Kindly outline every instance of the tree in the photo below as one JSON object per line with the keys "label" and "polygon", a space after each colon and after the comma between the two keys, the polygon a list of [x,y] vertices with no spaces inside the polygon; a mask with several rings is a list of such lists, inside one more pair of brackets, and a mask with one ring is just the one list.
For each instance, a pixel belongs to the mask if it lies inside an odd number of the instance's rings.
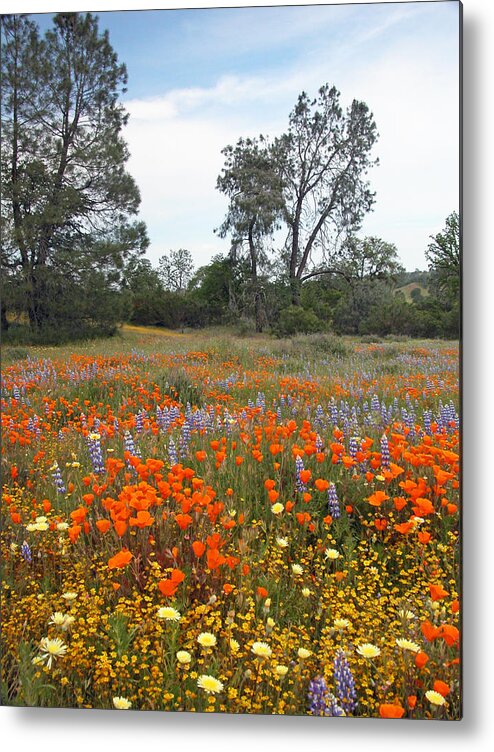
{"label": "tree", "polygon": [[377,138],[376,125],[366,104],[354,100],[345,114],[339,104],[339,91],[327,84],[320,88],[317,98],[312,100],[303,92],[289,118],[288,132],[275,140],[273,151],[283,186],[283,215],[289,229],[285,259],[294,304],[300,304],[300,287],[314,263],[313,253],[318,250],[324,262],[330,265],[335,235],[358,230],[363,216],[372,208],[374,197],[365,178],[369,167],[378,161],[371,162],[370,152]]}
{"label": "tree", "polygon": [[[129,220],[137,213],[140,198],[136,183],[124,169],[129,153],[121,134],[128,117],[117,100],[127,81],[126,67],[119,63],[109,41],[108,32],[99,33],[97,18],[90,14],[64,13],[55,15],[53,28],[41,39],[36,25],[23,15],[2,16],[2,216],[3,246],[2,265],[9,281],[22,287],[26,313],[32,327],[38,329],[57,318],[51,289],[64,269],[66,298],[74,300],[71,282],[93,294],[111,292],[125,261],[133,255],[143,253],[148,243],[144,223]],[[98,285],[90,286],[95,274],[99,274]]]}
{"label": "tree", "polygon": [[230,200],[225,220],[217,232],[222,238],[230,234],[232,239],[232,252],[234,256],[241,255],[246,247],[249,260],[251,286],[254,304],[256,331],[261,332],[265,323],[265,316],[259,274],[260,270],[267,262],[265,241],[279,225],[278,222],[283,204],[280,179],[278,175],[266,140],[262,136],[258,139],[239,139],[235,147],[228,146],[221,151],[225,158],[225,165],[217,181],[217,189],[226,195]]}
{"label": "tree", "polygon": [[345,239],[335,259],[337,269],[351,285],[354,281],[372,280],[376,279],[394,281],[399,274],[405,271],[399,260],[396,246],[377,237],[366,237],[362,239],[352,235]]}
{"label": "tree", "polygon": [[240,264],[235,264],[231,258],[219,254],[214,256],[209,264],[199,268],[192,279],[190,287],[191,294],[198,305],[202,307],[204,315],[203,320],[203,325],[227,323],[238,313],[236,309],[236,302],[241,288],[245,282]]}
{"label": "tree", "polygon": [[426,257],[429,263],[429,268],[433,277],[432,282],[441,296],[453,302],[458,296],[460,288],[460,222],[457,212],[453,212],[447,217],[445,229],[441,232],[434,236],[430,236],[432,240],[426,251]]}
{"label": "tree", "polygon": [[127,265],[124,272],[122,283],[124,291],[127,293],[131,310],[129,318],[132,323],[157,326],[163,324],[164,289],[159,274],[147,258],[134,258]]}
{"label": "tree", "polygon": [[171,250],[168,255],[164,254],[159,260],[159,274],[165,289],[173,291],[182,292],[186,290],[192,278],[194,270],[194,265],[191,253],[185,249],[179,249],[177,250]]}

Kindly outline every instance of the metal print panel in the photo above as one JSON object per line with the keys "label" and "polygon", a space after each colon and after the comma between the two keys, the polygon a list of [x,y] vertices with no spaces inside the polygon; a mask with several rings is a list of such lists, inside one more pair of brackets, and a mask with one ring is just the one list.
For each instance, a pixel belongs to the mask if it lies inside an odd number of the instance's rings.
{"label": "metal print panel", "polygon": [[2,15],[2,588],[2,704],[14,706],[309,716],[343,719],[459,720],[461,716],[460,631],[461,518],[459,380],[460,294],[460,76],[461,2],[436,2]]}

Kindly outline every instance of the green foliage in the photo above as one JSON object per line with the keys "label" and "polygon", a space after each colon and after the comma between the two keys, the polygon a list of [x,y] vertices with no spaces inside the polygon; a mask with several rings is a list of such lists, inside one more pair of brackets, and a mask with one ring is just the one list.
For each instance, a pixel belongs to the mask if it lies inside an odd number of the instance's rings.
{"label": "green foliage", "polygon": [[176,292],[181,292],[186,290],[192,278],[194,270],[194,264],[190,251],[181,248],[177,250],[171,250],[168,254],[164,254],[159,260],[158,275],[165,289]]}
{"label": "green foliage", "polygon": [[457,212],[453,212],[447,217],[445,229],[435,236],[431,236],[432,241],[426,251],[426,255],[431,273],[431,291],[436,293],[444,302],[449,301],[453,302],[457,299],[460,289],[460,221]]}
{"label": "green foliage", "polygon": [[217,255],[212,260],[210,264],[199,269],[192,280],[189,291],[198,304],[201,314],[201,325],[212,325],[224,323],[230,323],[236,319],[236,303],[241,294],[241,290],[245,278],[242,267],[234,263],[232,259]]}
{"label": "green foliage", "polygon": [[410,296],[411,300],[415,302],[419,300],[419,299],[423,297],[423,292],[422,288],[418,287],[413,287],[410,291]]}
{"label": "green foliage", "polygon": [[310,310],[306,310],[300,306],[293,305],[280,312],[279,319],[274,328],[275,333],[281,337],[294,335],[298,333],[305,333],[305,334],[323,331],[325,327],[324,323]]}
{"label": "green foliage", "polygon": [[392,288],[386,282],[379,280],[370,280],[355,280],[351,286],[346,287],[334,310],[333,317],[333,325],[336,332],[340,334],[380,333],[378,330],[369,330],[365,325],[366,320],[373,306],[381,306],[392,299]]}
{"label": "green foliage", "polygon": [[394,280],[404,270],[399,261],[396,246],[374,236],[361,239],[355,236],[349,236],[342,245],[337,256],[337,266],[340,271],[349,282],[380,279],[385,280]]}
{"label": "green foliage", "polygon": [[118,658],[122,658],[123,655],[128,655],[129,650],[132,642],[138,632],[138,628],[129,628],[129,618],[120,612],[118,612],[111,615],[109,619],[109,624],[108,631],[110,639],[114,642]]}
{"label": "green foliage", "polygon": [[302,307],[307,310],[311,310],[315,315],[329,325],[332,320],[333,311],[343,294],[341,290],[331,287],[325,278],[307,280],[302,287],[300,296]]}

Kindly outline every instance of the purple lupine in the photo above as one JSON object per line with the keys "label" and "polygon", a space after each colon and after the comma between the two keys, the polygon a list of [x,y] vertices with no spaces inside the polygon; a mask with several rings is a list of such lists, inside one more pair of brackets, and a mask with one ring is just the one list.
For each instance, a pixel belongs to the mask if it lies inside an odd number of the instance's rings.
{"label": "purple lupine", "polygon": [[308,690],[309,712],[315,716],[321,716],[336,717],[344,715],[344,709],[338,705],[336,697],[328,691],[327,685],[325,680],[322,676],[318,676],[310,681]]}
{"label": "purple lupine", "polygon": [[58,463],[54,463],[52,470],[52,476],[55,482],[55,485],[58,493],[65,494],[66,492],[66,488],[64,484]]}
{"label": "purple lupine", "polygon": [[345,710],[338,704],[338,700],[332,693],[328,692],[326,699],[326,715],[332,717],[340,717],[345,715]]}
{"label": "purple lupine", "polygon": [[[124,451],[126,451],[132,456],[140,457],[141,455],[140,451],[135,444],[132,436],[130,432],[126,431],[124,435]],[[127,460],[127,463],[130,468],[132,467]]]}
{"label": "purple lupine", "polygon": [[168,447],[168,455],[171,466],[177,465],[178,463],[178,457],[177,453],[176,446],[172,438],[171,437]]}
{"label": "purple lupine", "polygon": [[168,408],[164,407],[160,414],[159,424],[161,428],[165,431],[168,431],[170,424],[170,417]]}
{"label": "purple lupine", "polygon": [[179,449],[180,457],[183,458],[186,456],[191,432],[189,422],[185,421],[182,427],[181,433],[179,439]]}
{"label": "purple lupine", "polygon": [[304,470],[304,466],[302,458],[298,454],[295,459],[296,469],[296,485],[297,489],[300,493],[304,493],[307,489],[305,484],[301,481],[300,477],[300,473]]}
{"label": "purple lupine", "polygon": [[338,649],[335,656],[334,663],[334,676],[336,684],[336,690],[338,698],[343,708],[348,715],[356,711],[357,705],[357,697],[354,678],[343,650]]}
{"label": "purple lupine", "polygon": [[319,403],[316,408],[316,411],[314,420],[314,424],[320,426],[323,424],[324,414],[322,406]]}
{"label": "purple lupine", "polygon": [[318,676],[310,681],[308,689],[309,711],[312,715],[318,716],[325,715],[326,707],[326,696],[328,689],[325,679],[321,676]]}
{"label": "purple lupine", "polygon": [[338,422],[338,409],[336,404],[333,399],[332,400],[329,406],[330,410],[330,415],[333,425],[336,425]]}
{"label": "purple lupine", "polygon": [[389,447],[388,440],[386,434],[383,434],[380,441],[381,457],[381,466],[384,468],[389,468],[390,458]]}
{"label": "purple lupine", "polygon": [[338,498],[335,485],[334,483],[330,483],[328,490],[328,510],[330,515],[333,519],[337,519],[341,516],[341,512]]}
{"label": "purple lupine", "polygon": [[385,425],[388,421],[388,412],[386,406],[387,405],[383,402],[381,406],[381,420],[383,425]]}
{"label": "purple lupine", "polygon": [[88,447],[91,461],[95,474],[103,474],[105,470],[103,457],[101,445],[100,436],[98,433],[93,433],[88,435]]}
{"label": "purple lupine", "polygon": [[349,456],[355,459],[358,449],[358,441],[356,437],[351,437],[349,440],[349,448],[348,450]]}
{"label": "purple lupine", "polygon": [[20,552],[22,556],[27,563],[31,563],[32,561],[31,549],[27,541],[24,541],[21,546]]}
{"label": "purple lupine", "polygon": [[135,416],[135,424],[136,432],[140,434],[143,430],[144,424],[144,415],[143,411],[139,411]]}

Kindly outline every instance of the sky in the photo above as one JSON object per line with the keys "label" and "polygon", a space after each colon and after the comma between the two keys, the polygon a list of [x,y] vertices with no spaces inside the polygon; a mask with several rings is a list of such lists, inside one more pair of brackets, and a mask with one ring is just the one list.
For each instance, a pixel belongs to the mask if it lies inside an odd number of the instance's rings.
{"label": "sky", "polygon": [[[376,195],[373,211],[365,217],[359,236],[376,235],[395,245],[406,269],[427,268],[425,253],[431,237],[444,227],[446,217],[459,206],[459,4],[454,0],[434,2],[321,5],[98,12],[101,30],[108,29],[112,46],[128,68],[129,84],[122,100],[130,116],[124,135],[131,155],[127,166],[141,192],[140,218],[146,222],[150,243],[147,255],[154,264],[169,249],[188,248],[197,267],[207,263],[215,253],[228,253],[229,241],[218,237],[213,230],[221,225],[227,209],[227,199],[214,187],[225,160],[220,150],[242,137],[281,134],[287,127],[289,114],[303,90],[313,97],[324,83],[337,86],[344,109],[355,99],[366,102],[374,116],[379,136],[372,154],[380,160],[367,176]],[[51,16],[34,14],[43,31],[51,25]]]}

